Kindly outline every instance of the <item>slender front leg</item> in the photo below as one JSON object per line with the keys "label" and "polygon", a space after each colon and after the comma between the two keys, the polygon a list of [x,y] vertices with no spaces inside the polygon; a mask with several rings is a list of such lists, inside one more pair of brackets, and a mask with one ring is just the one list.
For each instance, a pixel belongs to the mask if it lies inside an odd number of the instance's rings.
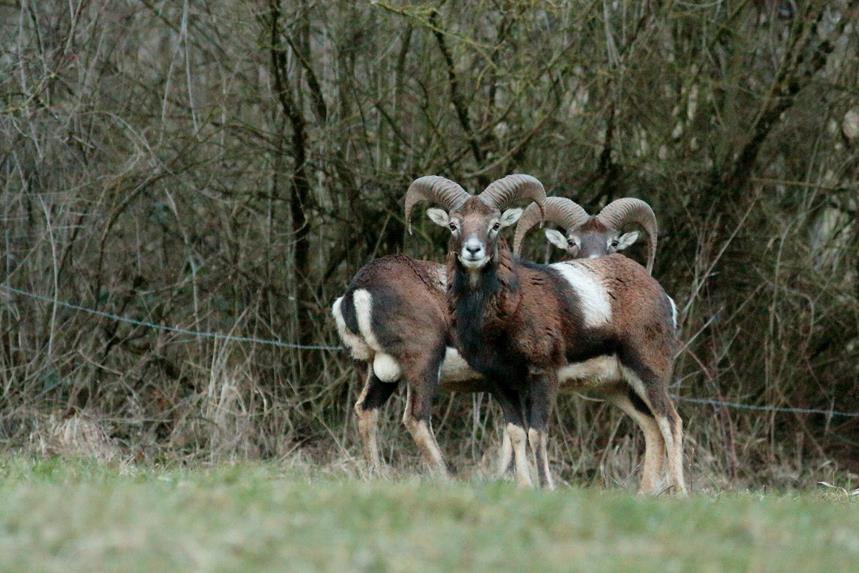
{"label": "slender front leg", "polygon": [[506,433],[509,437],[514,462],[516,481],[519,487],[528,488],[533,487],[527,456],[527,433],[523,413],[523,407],[521,396],[516,392],[497,387],[494,393],[502,408],[506,423]]}
{"label": "slender front leg", "polygon": [[548,458],[548,420],[556,399],[558,385],[556,373],[550,373],[533,376],[529,382],[530,397],[529,420],[529,426],[528,435],[537,470],[540,486],[547,489],[555,489],[551,475]]}
{"label": "slender front leg", "polygon": [[506,426],[503,431],[502,442],[499,452],[499,455],[497,471],[497,478],[500,479],[504,477],[508,470],[512,461],[513,454],[511,438]]}

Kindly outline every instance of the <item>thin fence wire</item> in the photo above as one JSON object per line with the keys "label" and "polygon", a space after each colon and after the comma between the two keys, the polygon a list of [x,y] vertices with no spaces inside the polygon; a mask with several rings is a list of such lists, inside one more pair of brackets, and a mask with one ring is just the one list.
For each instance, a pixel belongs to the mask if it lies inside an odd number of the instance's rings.
{"label": "thin fence wire", "polygon": [[[134,319],[86,307],[15,288],[8,285],[0,285],[6,291],[80,312],[142,327],[196,337],[274,346],[284,348],[309,350],[344,351],[343,347],[328,345],[308,345],[247,336],[236,336],[216,332],[193,330]],[[850,412],[809,408],[784,407],[767,405],[758,405],[704,398],[700,398],[672,395],[674,399],[688,403],[748,411],[802,414],[816,414],[831,417],[841,417],[854,418],[859,417],[859,412]]]}
{"label": "thin fence wire", "polygon": [[720,407],[726,407],[740,410],[804,414],[817,414],[824,415],[828,417],[859,417],[859,412],[847,412],[835,410],[830,410],[810,408],[783,407],[763,405],[756,405],[748,404],[704,398],[697,398],[674,395],[671,396],[679,401],[702,405],[710,405]]}
{"label": "thin fence wire", "polygon": [[309,345],[287,342],[275,339],[266,339],[250,336],[236,336],[215,332],[192,330],[175,326],[170,326],[126,317],[86,307],[30,292],[6,285],[0,285],[6,291],[80,312],[146,328],[196,337],[257,344],[293,349],[342,351],[343,347],[327,345]]}

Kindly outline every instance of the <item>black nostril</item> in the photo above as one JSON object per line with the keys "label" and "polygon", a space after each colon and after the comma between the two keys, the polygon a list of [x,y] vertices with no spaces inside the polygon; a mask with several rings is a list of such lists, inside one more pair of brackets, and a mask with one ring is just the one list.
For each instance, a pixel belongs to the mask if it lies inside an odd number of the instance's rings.
{"label": "black nostril", "polygon": [[479,252],[481,247],[477,246],[476,247],[472,246],[467,246],[466,248],[468,252],[473,254]]}

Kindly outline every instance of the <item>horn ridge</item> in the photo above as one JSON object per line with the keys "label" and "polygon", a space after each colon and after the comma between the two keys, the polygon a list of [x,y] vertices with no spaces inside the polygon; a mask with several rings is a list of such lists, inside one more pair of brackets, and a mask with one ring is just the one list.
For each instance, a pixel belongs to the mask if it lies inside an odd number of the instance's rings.
{"label": "horn ridge", "polygon": [[[566,232],[587,222],[590,218],[589,214],[577,203],[566,197],[547,197],[545,204],[545,220],[563,227]],[[517,224],[514,237],[513,250],[514,254],[519,255],[526,235],[535,226],[542,220],[538,205],[532,203],[528,206]]]}
{"label": "horn ridge", "polygon": [[439,176],[432,175],[421,177],[413,181],[405,194],[404,209],[404,216],[409,234],[412,234],[410,215],[415,205],[423,201],[439,204],[449,211],[458,207],[471,196],[459,184],[449,179]]}
{"label": "horn ridge", "polygon": [[544,187],[538,179],[530,175],[524,174],[510,174],[491,183],[479,194],[479,198],[486,203],[500,210],[505,209],[508,204],[516,200],[530,200],[536,203],[542,214],[544,210],[544,204],[547,198]]}
{"label": "horn ridge", "polygon": [[635,198],[620,198],[606,205],[596,217],[607,226],[619,231],[625,223],[637,223],[644,229],[648,237],[647,271],[652,272],[655,260],[658,235],[658,229],[656,217],[651,207],[645,201]]}

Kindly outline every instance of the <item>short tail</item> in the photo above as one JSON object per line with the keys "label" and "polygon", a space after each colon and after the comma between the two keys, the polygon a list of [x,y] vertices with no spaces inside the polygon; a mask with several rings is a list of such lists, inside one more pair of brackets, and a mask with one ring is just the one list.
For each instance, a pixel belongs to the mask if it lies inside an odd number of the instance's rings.
{"label": "short tail", "polygon": [[373,352],[360,335],[358,330],[353,298],[351,292],[347,292],[344,296],[339,297],[334,303],[332,307],[332,314],[336,322],[338,333],[342,343],[350,350],[352,357],[358,360],[368,360],[373,356]]}

